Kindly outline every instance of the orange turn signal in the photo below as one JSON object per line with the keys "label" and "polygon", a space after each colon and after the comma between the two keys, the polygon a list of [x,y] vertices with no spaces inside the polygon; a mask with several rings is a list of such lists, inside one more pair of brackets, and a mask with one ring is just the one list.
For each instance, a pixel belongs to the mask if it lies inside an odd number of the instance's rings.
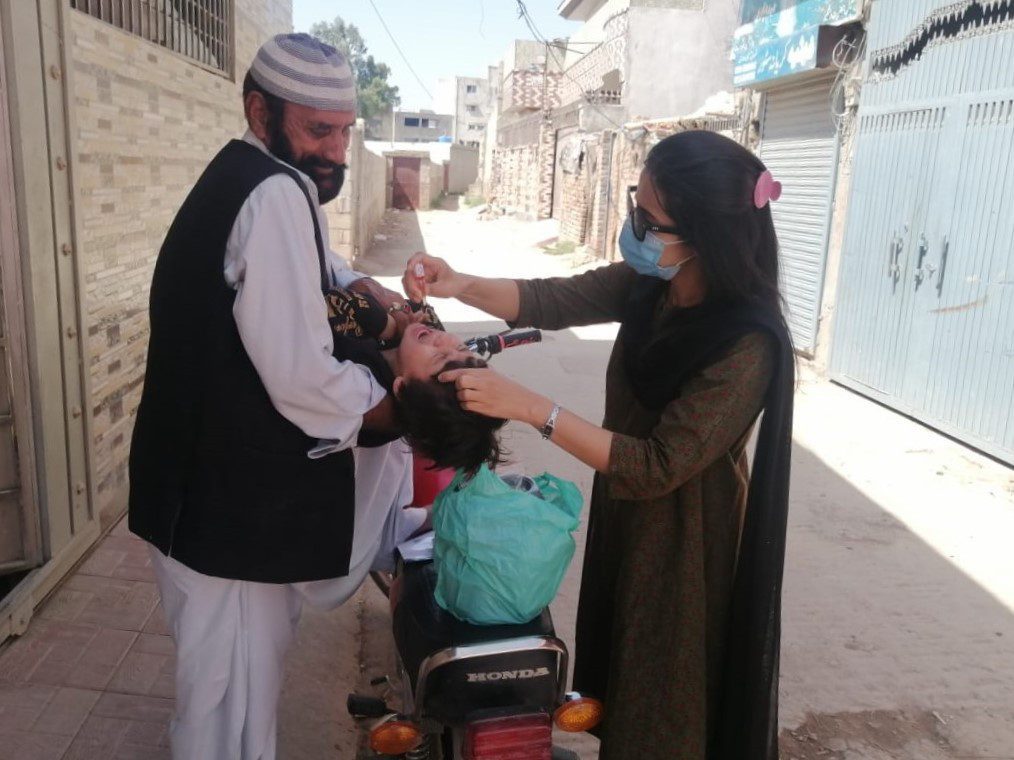
{"label": "orange turn signal", "polygon": [[410,751],[418,746],[423,738],[423,734],[416,725],[407,720],[395,719],[381,723],[370,732],[370,746],[373,751],[385,755],[401,755]]}
{"label": "orange turn signal", "polygon": [[581,696],[574,694],[554,712],[554,721],[557,727],[564,731],[577,733],[587,731],[599,724],[604,716],[604,706],[602,702],[594,698]]}

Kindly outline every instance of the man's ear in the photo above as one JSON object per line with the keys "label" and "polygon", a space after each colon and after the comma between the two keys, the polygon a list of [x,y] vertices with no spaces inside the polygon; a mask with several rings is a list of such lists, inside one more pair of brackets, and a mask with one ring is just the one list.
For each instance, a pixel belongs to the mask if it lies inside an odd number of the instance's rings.
{"label": "man's ear", "polygon": [[400,398],[403,389],[405,385],[405,380],[402,376],[397,376],[394,380],[392,387],[395,398]]}
{"label": "man's ear", "polygon": [[266,145],[268,144],[270,115],[267,103],[262,93],[255,91],[250,91],[244,99],[244,108],[247,121],[252,132]]}

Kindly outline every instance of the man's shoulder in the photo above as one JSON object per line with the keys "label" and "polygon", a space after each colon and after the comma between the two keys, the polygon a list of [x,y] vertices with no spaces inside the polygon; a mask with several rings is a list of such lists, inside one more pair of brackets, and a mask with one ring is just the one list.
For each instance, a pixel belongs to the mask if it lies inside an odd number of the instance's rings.
{"label": "man's shoulder", "polygon": [[243,140],[233,140],[222,148],[209,164],[200,182],[213,192],[240,196],[246,203],[255,198],[259,204],[273,205],[297,203],[306,205],[306,193],[296,172]]}
{"label": "man's shoulder", "polygon": [[276,174],[294,174],[290,169],[256,147],[242,140],[234,139],[227,143],[210,162],[208,169],[212,171],[227,172],[238,178],[258,178],[262,180]]}

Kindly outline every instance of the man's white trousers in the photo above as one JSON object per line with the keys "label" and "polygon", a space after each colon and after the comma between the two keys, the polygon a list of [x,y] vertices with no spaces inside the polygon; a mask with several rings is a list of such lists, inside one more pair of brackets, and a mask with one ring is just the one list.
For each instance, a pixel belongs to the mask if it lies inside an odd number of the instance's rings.
{"label": "man's white trousers", "polygon": [[356,533],[349,576],[327,580],[293,584],[269,584],[219,578],[200,574],[151,547],[151,555],[166,617],[176,646],[176,713],[169,731],[174,760],[273,760],[276,755],[277,711],[286,653],[294,638],[303,602],[326,608],[335,607],[353,595],[372,567],[388,567],[395,547],[421,526],[426,510],[400,508],[411,501],[411,460],[400,441],[381,448],[357,450]]}

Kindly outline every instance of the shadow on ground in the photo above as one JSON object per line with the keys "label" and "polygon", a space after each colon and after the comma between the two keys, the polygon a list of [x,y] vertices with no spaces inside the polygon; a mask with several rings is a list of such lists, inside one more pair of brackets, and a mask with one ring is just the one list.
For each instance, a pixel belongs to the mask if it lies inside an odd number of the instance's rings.
{"label": "shadow on ground", "polygon": [[783,608],[782,703],[791,715],[806,715],[798,726],[784,726],[780,737],[784,760],[1014,758],[1014,613],[896,518],[831,469],[818,455],[798,444],[794,447],[792,493]]}

